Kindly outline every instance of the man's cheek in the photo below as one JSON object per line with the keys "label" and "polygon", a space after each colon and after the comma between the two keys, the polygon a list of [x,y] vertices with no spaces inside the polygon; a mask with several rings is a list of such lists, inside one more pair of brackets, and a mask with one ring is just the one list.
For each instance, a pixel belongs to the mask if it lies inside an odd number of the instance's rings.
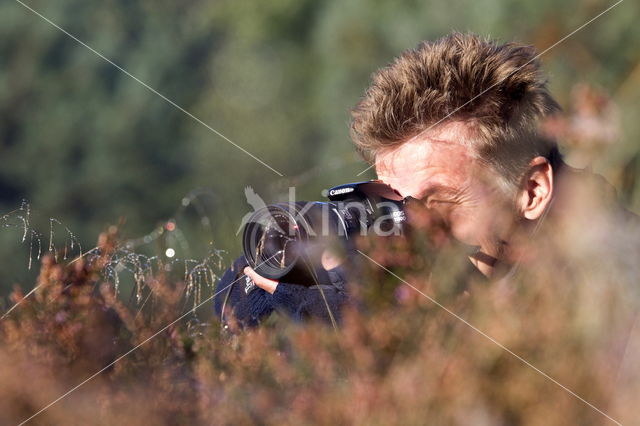
{"label": "man's cheek", "polygon": [[499,237],[499,224],[502,220],[502,216],[499,210],[487,209],[470,209],[466,210],[458,210],[450,215],[450,223],[452,236],[459,241],[466,244],[482,246]]}
{"label": "man's cheek", "polygon": [[483,239],[485,230],[478,218],[470,214],[457,212],[459,213],[452,213],[449,217],[449,222],[452,236],[457,240],[468,245],[478,245]]}

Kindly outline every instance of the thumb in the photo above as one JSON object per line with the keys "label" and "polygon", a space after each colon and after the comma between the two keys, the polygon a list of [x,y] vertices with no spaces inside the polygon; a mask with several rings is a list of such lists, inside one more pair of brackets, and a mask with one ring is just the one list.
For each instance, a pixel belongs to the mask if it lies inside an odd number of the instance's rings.
{"label": "thumb", "polygon": [[244,274],[250,277],[255,284],[259,287],[272,294],[274,293],[279,281],[270,279],[263,277],[254,271],[251,267],[248,266],[243,269]]}

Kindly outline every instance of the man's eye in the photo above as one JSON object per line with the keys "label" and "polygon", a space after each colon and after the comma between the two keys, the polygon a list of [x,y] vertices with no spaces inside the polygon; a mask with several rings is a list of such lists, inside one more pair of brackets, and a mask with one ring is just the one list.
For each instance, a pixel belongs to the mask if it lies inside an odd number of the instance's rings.
{"label": "man's eye", "polygon": [[427,208],[431,208],[439,206],[455,204],[455,200],[441,199],[428,199],[426,203]]}

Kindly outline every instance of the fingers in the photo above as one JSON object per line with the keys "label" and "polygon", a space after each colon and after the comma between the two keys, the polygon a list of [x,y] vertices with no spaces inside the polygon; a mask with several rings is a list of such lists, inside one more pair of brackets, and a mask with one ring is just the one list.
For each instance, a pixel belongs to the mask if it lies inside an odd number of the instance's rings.
{"label": "fingers", "polygon": [[321,260],[322,267],[326,270],[330,270],[338,266],[342,263],[344,259],[340,256],[328,249],[322,253]]}
{"label": "fingers", "polygon": [[274,293],[278,284],[278,281],[262,277],[262,276],[255,272],[252,268],[247,266],[243,269],[244,274],[250,277],[257,286],[272,294]]}

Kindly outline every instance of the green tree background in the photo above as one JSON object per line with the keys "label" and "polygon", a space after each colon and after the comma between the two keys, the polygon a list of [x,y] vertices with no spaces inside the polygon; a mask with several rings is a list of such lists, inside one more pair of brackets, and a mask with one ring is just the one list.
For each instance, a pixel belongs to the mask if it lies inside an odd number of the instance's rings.
{"label": "green tree background", "polygon": [[[506,41],[515,40],[528,43],[543,51],[614,3],[609,1],[489,0],[414,1],[350,0],[149,1],[31,0],[24,2],[286,176],[278,176],[20,4],[11,0],[0,2],[0,214],[15,210],[25,198],[32,208],[32,226],[42,232],[46,250],[51,216],[70,228],[85,247],[93,247],[98,232],[122,220],[122,237],[135,239],[148,234],[174,218],[188,246],[176,244],[177,257],[203,257],[211,247],[227,250],[229,259],[241,250],[235,231],[248,210],[243,189],[250,184],[267,202],[286,199],[288,187],[294,185],[299,199],[320,199],[322,190],[336,184],[373,177],[372,173],[355,176],[367,166],[355,156],[348,135],[349,111],[367,85],[370,74],[405,49],[456,30],[473,32]],[[640,29],[635,22],[640,13],[638,3],[627,0],[542,56],[555,96],[569,110],[572,90],[577,83],[587,83],[607,93],[619,111],[621,133],[616,143],[590,164],[616,185],[631,208],[638,211],[640,200],[636,183],[640,129],[635,101],[640,93]],[[31,283],[37,268],[27,269],[29,244],[21,242],[20,228],[0,229],[0,285],[4,296],[15,282]],[[174,242],[149,238],[136,244],[135,249],[155,253]],[[56,245],[61,248],[68,235],[62,226],[54,224]],[[196,202],[181,206],[190,193]]]}

